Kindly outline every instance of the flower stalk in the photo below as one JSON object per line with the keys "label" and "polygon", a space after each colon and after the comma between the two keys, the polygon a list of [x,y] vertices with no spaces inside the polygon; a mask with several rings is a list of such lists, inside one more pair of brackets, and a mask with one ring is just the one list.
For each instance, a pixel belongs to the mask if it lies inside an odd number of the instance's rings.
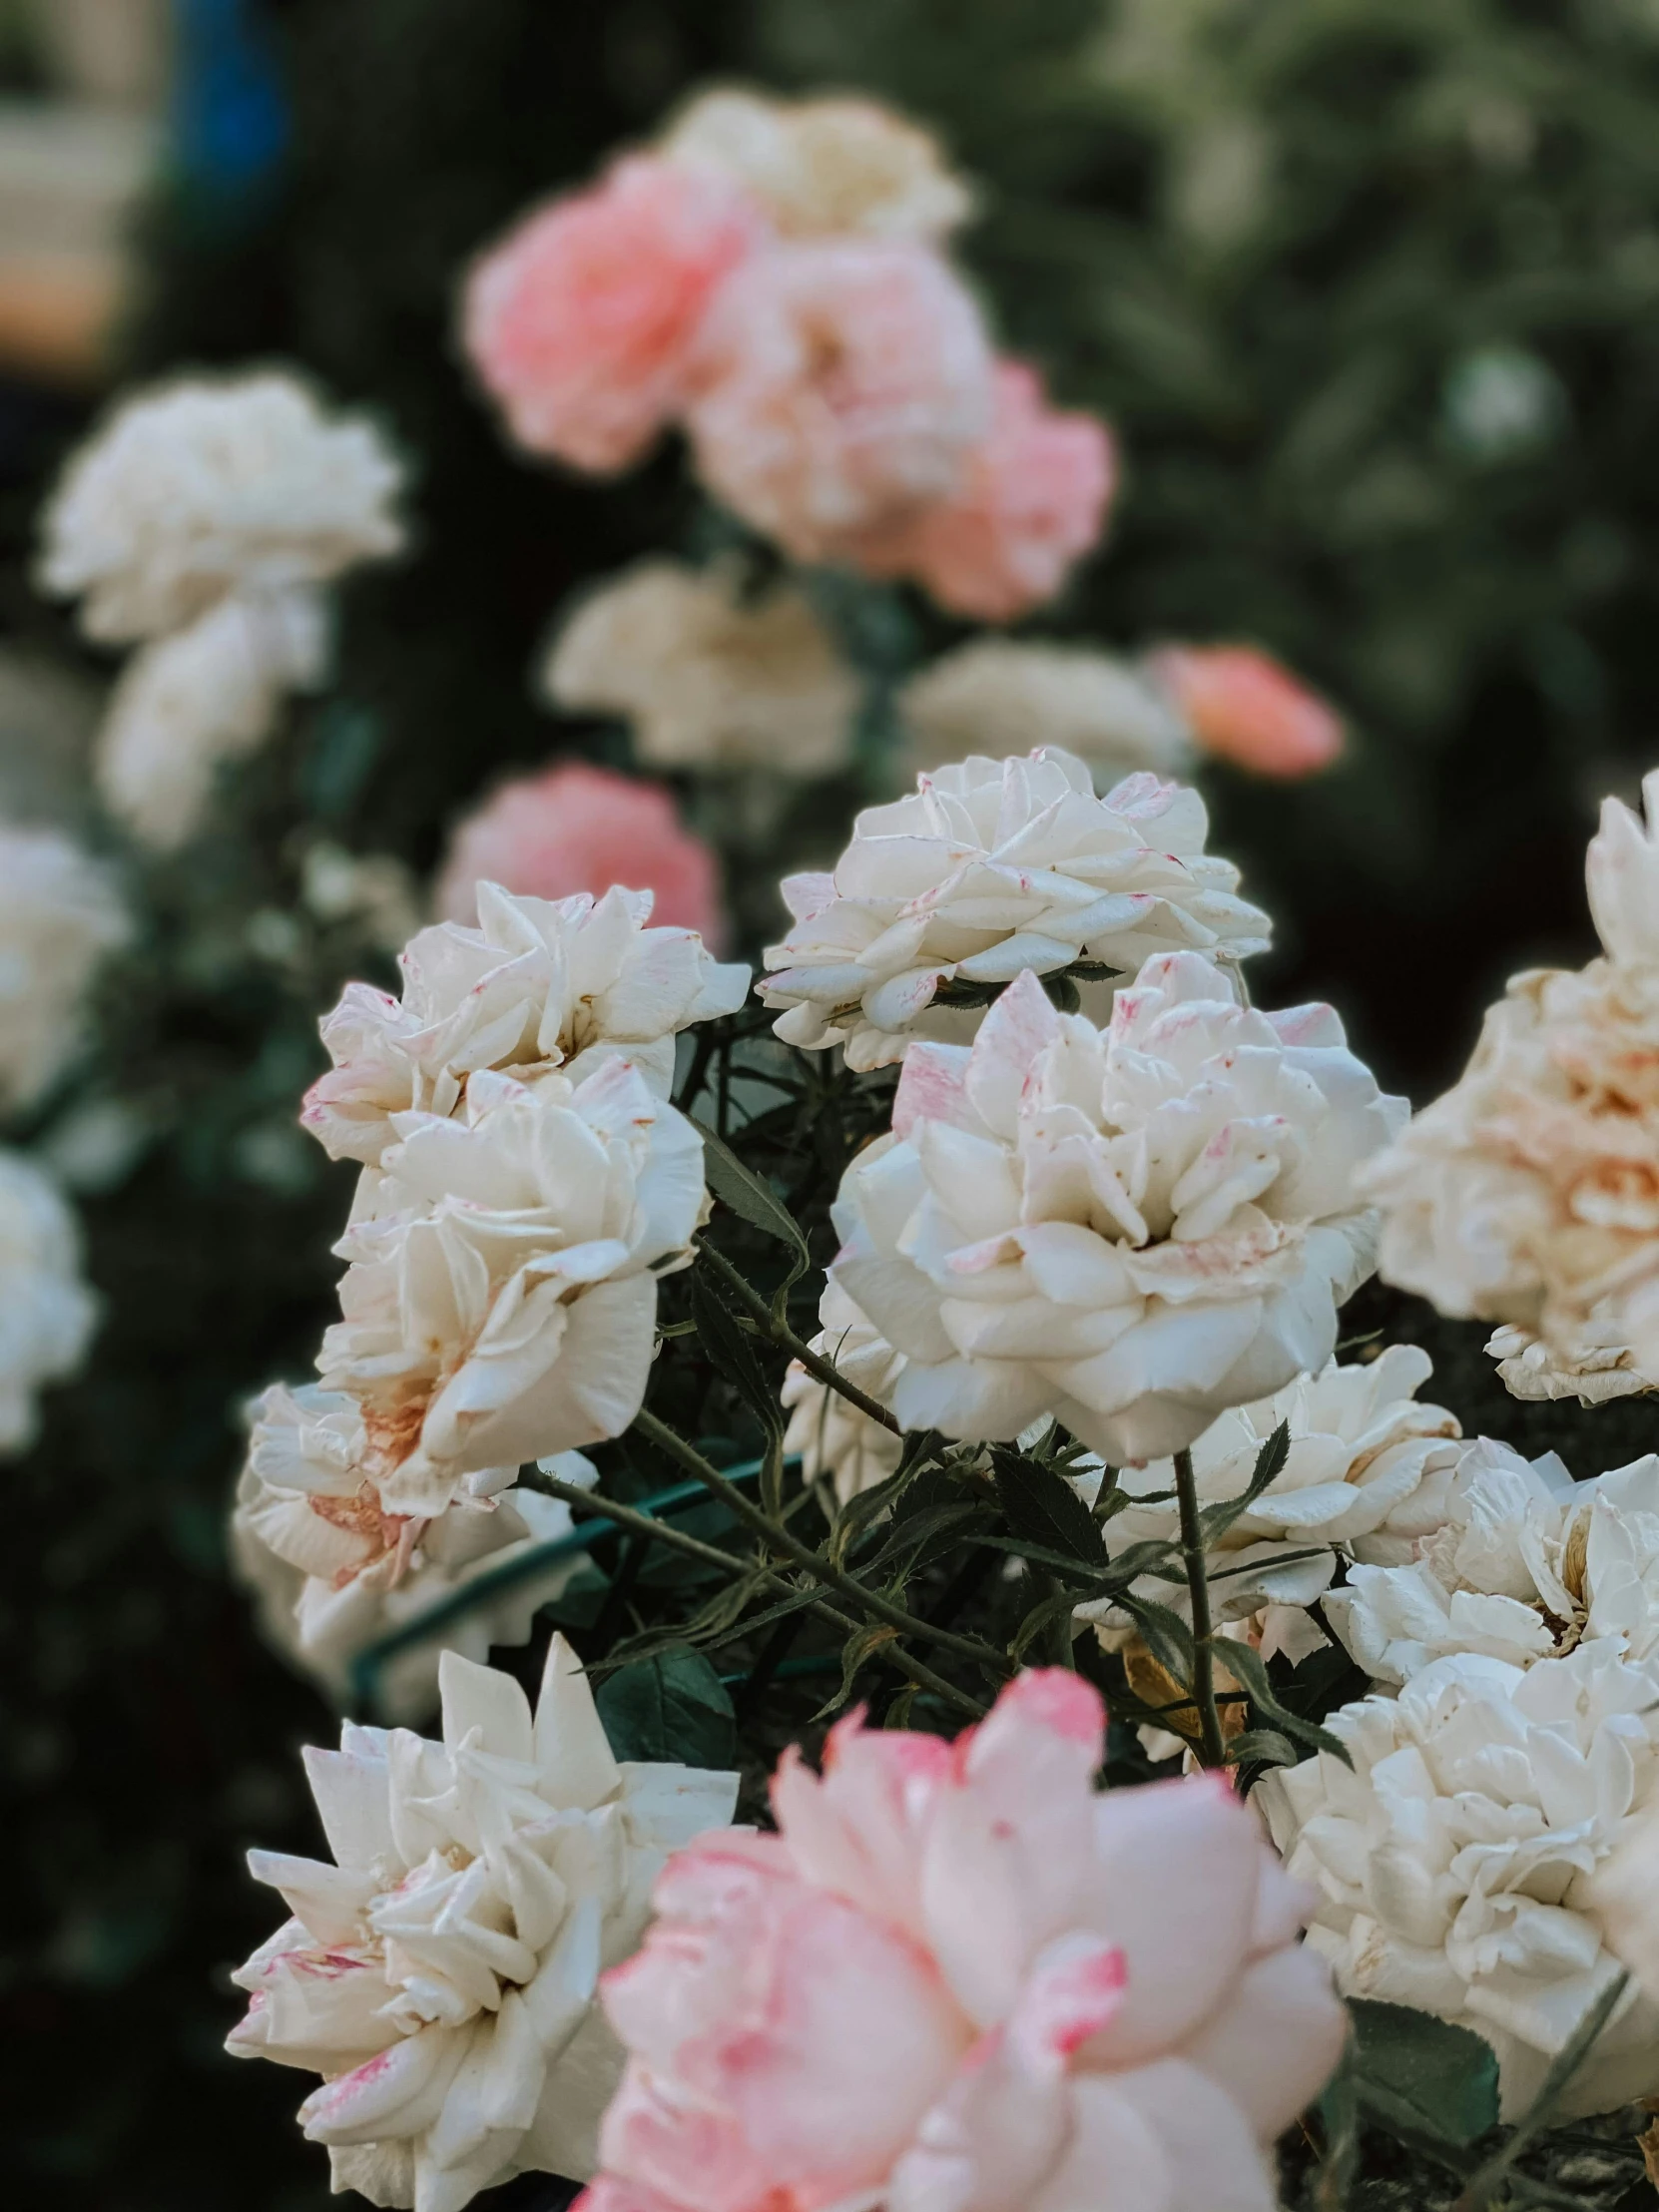
{"label": "flower stalk", "polygon": [[1192,1694],[1197,1709],[1200,1733],[1199,1755],[1204,1766],[1219,1769],[1226,1764],[1225,1740],[1215,1694],[1211,1612],[1205,1546],[1191,1449],[1174,1454],[1182,1552],[1192,1609],[1194,1652]]}

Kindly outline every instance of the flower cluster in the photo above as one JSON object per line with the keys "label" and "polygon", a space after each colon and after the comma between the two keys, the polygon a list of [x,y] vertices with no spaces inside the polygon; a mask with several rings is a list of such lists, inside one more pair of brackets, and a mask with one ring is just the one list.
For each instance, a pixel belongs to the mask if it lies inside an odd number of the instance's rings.
{"label": "flower cluster", "polygon": [[1303,1906],[1247,1811],[1219,1779],[1096,1796],[1090,1783],[1104,1747],[1099,1697],[1072,1674],[1034,1671],[1015,1680],[983,1723],[956,1741],[838,1723],[819,1777],[788,1753],[773,1787],[779,1834],[709,1836],[672,1860],[656,1887],[657,1920],[637,1957],[605,1977],[604,2007],[629,2052],[628,2072],[600,2130],[601,2175],[583,2200],[584,2212],[735,2212],[760,2204],[875,2204],[899,2211],[1015,2204],[1043,2212],[1108,2201],[1128,2212],[1219,2204],[1265,2212],[1277,2201],[1268,2146],[1328,2075],[1345,2027],[1321,1963],[1296,1940]]}
{"label": "flower cluster", "polygon": [[33,1439],[36,1427],[36,1394],[42,1384],[72,1375],[84,1355],[98,1317],[98,1303],[82,1279],[79,1232],[73,1214],[54,1185],[23,1155],[0,1149],[0,1454],[23,1450]]}
{"label": "flower cluster", "polygon": [[128,941],[132,924],[110,871],[57,830],[23,828],[0,819],[0,1112],[29,1109],[47,1096],[83,1043],[87,994],[102,958]]}
{"label": "flower cluster", "polygon": [[1116,466],[1107,430],[1091,416],[1054,412],[1029,365],[995,359],[976,302],[942,252],[942,237],[966,211],[966,196],[924,133],[870,103],[841,100],[786,104],[726,90],[696,102],[654,147],[618,160],[596,185],[535,212],[476,265],[466,291],[465,338],[473,363],[522,445],[591,471],[619,470],[640,457],[671,422],[686,428],[700,474],[717,498],[800,560],[846,562],[871,574],[913,576],[950,611],[1001,621],[1047,600],[1101,533]]}
{"label": "flower cluster", "polygon": [[228,2049],[323,2075],[299,2110],[306,2137],[328,2146],[335,2190],[354,2189],[376,2205],[459,2212],[477,2192],[528,2168],[570,2173],[591,2171],[595,2123],[623,2057],[594,2000],[600,1970],[631,1952],[644,1928],[651,1886],[668,1853],[732,1815],[738,1777],[681,1766],[618,1764],[608,1746],[586,1679],[567,1644],[553,1639],[535,1712],[512,1679],[448,1652],[442,1661],[443,1741],[345,1724],[339,1752],[308,1750],[305,1766],[333,1863],[254,1851],[250,1870],[279,1893],[292,1916],[234,1975],[252,1999]]}

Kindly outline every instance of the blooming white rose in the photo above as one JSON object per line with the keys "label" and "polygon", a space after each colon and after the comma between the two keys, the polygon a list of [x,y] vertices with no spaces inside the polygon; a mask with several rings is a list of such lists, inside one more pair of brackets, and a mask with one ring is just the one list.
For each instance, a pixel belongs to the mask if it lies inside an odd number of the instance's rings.
{"label": "blooming white rose", "polygon": [[[1548,2067],[1618,1971],[1627,1934],[1598,1897],[1598,1876],[1628,1836],[1651,1827],[1659,1768],[1659,1677],[1620,1658],[1616,1644],[1603,1639],[1524,1670],[1469,1652],[1435,1661],[1392,1697],[1371,1696],[1325,1721],[1349,1751],[1354,1771],[1329,1754],[1265,1777],[1255,1790],[1292,1874],[1318,1887],[1323,1902],[1307,1941],[1331,1959],[1345,1993],[1417,2007],[1480,2033],[1498,2053],[1503,2118],[1515,2120],[1535,2097]],[[1632,1987],[1567,2092],[1567,2112],[1601,2111],[1659,2089],[1659,2001]]]}
{"label": "blooming white rose", "polygon": [[317,1364],[324,1385],[345,1391],[361,1405],[368,1433],[363,1463],[384,1511],[419,1521],[446,1511],[468,1477],[620,1434],[640,1408],[654,1347],[658,1276],[690,1263],[690,1240],[707,1213],[702,1142],[694,1126],[652,1091],[631,1062],[612,1058],[580,1084],[551,1073],[534,1090],[487,1069],[471,1077],[461,1118],[414,1110],[393,1116],[391,1143],[337,1252],[350,1263],[340,1286],[341,1321],[326,1331]]}
{"label": "blooming white rose", "polygon": [[257,1851],[249,1855],[253,1875],[279,1891],[293,1917],[233,1976],[252,2002],[226,2046],[237,2056],[264,2056],[325,2077],[298,2110],[305,2136],[328,2145],[335,2191],[354,2189],[377,2205],[457,2212],[479,2191],[529,2169],[581,2176],[592,2170],[597,2123],[622,2069],[622,2052],[593,1999],[600,1970],[631,1954],[649,1918],[649,1888],[670,1852],[731,1817],[738,1777],[676,1765],[619,1764],[612,1756],[579,1663],[561,1637],[552,1641],[535,1714],[512,1678],[446,1652],[441,1663],[442,1743],[346,1723],[338,1752],[306,1750],[306,1770],[334,1864]]}
{"label": "blooming white rose", "polygon": [[444,1116],[456,1111],[476,1070],[498,1069],[531,1083],[552,1069],[577,1082],[604,1058],[620,1053],[665,1097],[672,1082],[676,1032],[694,1022],[734,1011],[745,999],[750,971],[745,965],[717,963],[694,930],[648,926],[654,894],[615,887],[597,901],[587,892],[555,901],[511,894],[491,882],[478,883],[478,927],[446,922],[419,932],[400,957],[405,989],[401,1002],[366,984],[351,983],[320,1028],[335,1067],[310,1087],[300,1119],[331,1155],[376,1164],[392,1138],[391,1117],[411,1109]]}
{"label": "blooming white rose", "polygon": [[[1208,1550],[1212,1616],[1220,1624],[1247,1620],[1264,1656],[1283,1649],[1295,1662],[1326,1641],[1305,1610],[1329,1591],[1340,1558],[1408,1559],[1417,1537],[1438,1524],[1459,1454],[1459,1423],[1445,1408],[1415,1398],[1432,1370],[1428,1356],[1414,1346],[1393,1345],[1369,1364],[1345,1366],[1333,1362],[1316,1376],[1301,1376],[1268,1398],[1227,1409],[1192,1446],[1195,1486],[1201,1504],[1220,1504],[1245,1492],[1263,1447],[1282,1423],[1290,1424],[1286,1464],[1263,1492]],[[1137,1542],[1180,1540],[1173,1463],[1162,1459],[1120,1469],[1117,1487],[1133,1501],[1104,1525],[1108,1550],[1115,1556]],[[1098,1622],[1108,1648],[1135,1633],[1132,1617],[1106,1601],[1080,1607],[1079,1617]],[[1187,1593],[1173,1584],[1147,1577],[1135,1585],[1137,1594],[1187,1611]]]}
{"label": "blooming white rose", "polygon": [[[774,970],[758,986],[766,1004],[784,1009],[774,1028],[786,1041],[812,1050],[843,1042],[848,1065],[863,1070],[897,1061],[918,1036],[954,1041],[970,1037],[978,1016],[934,1004],[942,984],[1002,984],[1024,971],[1049,972],[1085,958],[1129,974],[1158,951],[1200,947],[1237,960],[1267,947],[1268,917],[1235,895],[1239,871],[1203,850],[1208,818],[1197,794],[1149,776],[1130,777],[1101,801],[1082,762],[1049,747],[1022,759],[971,760],[917,780],[916,794],[861,814],[832,875],[794,875],[782,885],[796,925],[765,957]],[[1086,1003],[1103,1012],[1107,995],[1089,984]]]}
{"label": "blooming white rose", "polygon": [[82,1278],[80,1239],[75,1217],[56,1187],[21,1154],[0,1149],[0,1453],[21,1450],[32,1441],[36,1427],[36,1394],[43,1384],[72,1376],[83,1358],[98,1318],[99,1303]]}
{"label": "blooming white rose", "polygon": [[1497,1374],[1512,1396],[1527,1401],[1556,1401],[1571,1397],[1586,1407],[1640,1392],[1652,1386],[1633,1366],[1631,1347],[1618,1341],[1605,1322],[1598,1326],[1586,1325],[1574,1334],[1569,1344],[1551,1345],[1517,1325],[1505,1325],[1494,1332],[1484,1349],[1497,1362]]}
{"label": "blooming white rose", "polygon": [[83,1041],[85,997],[103,955],[127,941],[132,927],[110,871],[57,830],[23,829],[0,819],[0,1110],[27,1108],[43,1098]]}
{"label": "blooming white rose", "polygon": [[965,184],[946,170],[939,145],[927,132],[876,102],[844,97],[786,103],[746,89],[723,87],[700,94],[682,111],[662,141],[661,151],[680,166],[713,172],[739,183],[760,205],[778,232],[795,237],[870,236],[924,240],[939,239],[966,219],[973,201]]}
{"label": "blooming white rose", "polygon": [[[232,1559],[260,1602],[264,1628],[277,1648],[338,1697],[349,1689],[351,1660],[373,1642],[421,1617],[453,1592],[572,1532],[568,1503],[512,1484],[517,1469],[487,1470],[469,1477],[445,1512],[424,1522],[387,1512],[364,1469],[368,1436],[360,1410],[349,1396],[310,1385],[275,1384],[256,1403],[248,1458],[241,1476],[231,1526]],[[436,1703],[439,1654],[446,1647],[482,1662],[493,1647],[525,1644],[537,1610],[561,1593],[580,1563],[567,1559],[490,1596],[419,1643],[391,1656],[379,1671],[379,1704],[401,1721],[422,1718]],[[549,1463],[561,1479],[587,1486],[598,1478],[591,1461],[573,1450]]]}
{"label": "blooming white rose", "polygon": [[286,690],[312,687],[323,674],[327,645],[324,608],[314,591],[293,591],[226,598],[183,630],[161,639],[136,654],[116,687],[98,743],[95,770],[100,793],[112,812],[145,844],[168,851],[187,840],[203,820],[220,766],[249,755],[271,734]]}
{"label": "blooming white rose", "polygon": [[376,429],[363,417],[327,416],[310,390],[289,372],[267,371],[220,379],[190,378],[147,389],[123,401],[72,458],[42,518],[41,582],[52,594],[83,597],[82,625],[93,638],[124,643],[182,628],[238,592],[273,593],[324,582],[359,561],[391,554],[402,544],[403,530],[392,508],[403,473]]}
{"label": "blooming white rose", "polygon": [[1136,770],[1168,776],[1189,772],[1196,754],[1190,734],[1163,694],[1132,663],[1091,648],[986,636],[956,648],[911,679],[897,695],[899,719],[922,765],[946,764],[970,755],[996,755],[1011,745],[1057,748],[1086,761],[1098,785],[1109,786]]}
{"label": "blooming white rose", "polygon": [[[888,1479],[897,1469],[902,1453],[902,1438],[816,1378],[797,1362],[790,1365],[781,1395],[790,1415],[784,1441],[785,1452],[801,1455],[803,1479],[810,1482],[829,1474],[840,1504]],[[850,1382],[880,1402],[886,1402],[904,1363],[835,1280],[828,1280],[820,1308],[821,1329],[809,1348],[831,1361]]]}
{"label": "blooming white rose", "polygon": [[1382,1097],[1326,1006],[1269,1015],[1237,1004],[1225,973],[1202,954],[1160,954],[1117,997],[1108,1031],[1055,1011],[1034,974],[1023,974],[993,1005],[973,1046],[913,1045],[895,1095],[892,1135],[857,1156],[844,1174],[833,1216],[843,1244],[830,1272],[905,1362],[891,1388],[899,1421],[965,1439],[1008,1439],[1046,1412],[1116,1465],[1188,1447],[1226,1406],[1255,1400],[1332,1356],[1337,1306],[1370,1271],[1375,1224],[1353,1199],[1354,1170],[1399,1125],[1405,1102]]}
{"label": "blooming white rose", "polygon": [[727,565],[700,572],[668,559],[642,561],[584,599],[558,636],[542,678],[549,698],[562,708],[613,712],[631,720],[642,760],[669,768],[759,768],[793,776],[823,776],[844,763],[850,751],[860,685],[803,592],[786,584],[751,602],[740,596],[740,576]]}
{"label": "blooming white rose", "polygon": [[1446,1654],[1477,1651],[1521,1667],[1569,1651],[1582,1641],[1606,1639],[1632,1660],[1645,1662],[1659,1653],[1659,1458],[1652,1455],[1578,1484],[1553,1453],[1529,1463],[1504,1444],[1481,1438],[1466,1449],[1447,1492],[1444,1523],[1419,1544],[1420,1556],[1406,1564],[1354,1566],[1347,1588],[1326,1598],[1326,1614],[1359,1664],[1379,1682],[1400,1684]]}

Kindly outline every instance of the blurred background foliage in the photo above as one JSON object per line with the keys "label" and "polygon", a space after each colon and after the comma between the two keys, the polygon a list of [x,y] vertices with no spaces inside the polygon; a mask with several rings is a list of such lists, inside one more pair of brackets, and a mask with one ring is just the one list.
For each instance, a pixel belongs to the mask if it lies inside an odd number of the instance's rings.
{"label": "blurred background foliage", "polygon": [[[152,177],[116,292],[9,254],[10,120],[66,68],[24,0],[0,8],[0,798],[73,815],[101,670],[28,591],[29,526],[44,483],[107,380],[281,354],[380,413],[412,461],[419,540],[409,561],[348,588],[337,683],[240,789],[220,835],[146,885],[153,937],[110,981],[111,1088],[145,1108],[130,1158],[101,1161],[94,1127],[76,1169],[109,1320],[87,1380],[52,1400],[41,1448],[1,1476],[10,1510],[0,1618],[0,1764],[18,1871],[4,1886],[5,2150],[26,2202],[129,2212],[319,2207],[326,2181],[286,2118],[303,2084],[218,2053],[234,2009],[221,1974],[271,1924],[239,1851],[308,1841],[291,1748],[328,1727],[322,1707],[258,1648],[221,1556],[241,1398],[307,1361],[325,1310],[344,1186],[291,1132],[292,1102],[319,1059],[312,1024],[343,978],[379,958],[361,935],[294,920],[306,841],[319,834],[428,867],[455,807],[557,742],[527,674],[552,612],[575,584],[697,527],[674,452],[615,486],[576,482],[511,456],[460,367],[451,331],[456,268],[529,200],[576,179],[711,74],[871,89],[935,124],[984,194],[966,249],[1009,342],[1041,359],[1059,397],[1113,418],[1127,471],[1110,544],[1034,630],[1136,644],[1160,635],[1257,638],[1327,690],[1354,719],[1351,758],[1326,779],[1286,788],[1210,773],[1216,836],[1280,926],[1267,995],[1330,995],[1385,1079],[1423,1097],[1461,1062],[1481,1007],[1512,968],[1589,951],[1580,870],[1595,798],[1634,787],[1659,729],[1654,511],[1659,499],[1659,22],[1657,0],[177,0],[165,89],[137,74],[88,95],[107,118],[101,209]],[[1639,1449],[1639,1414],[1521,1420],[1463,1331],[1373,1291],[1356,1326],[1424,1336],[1464,1425],[1562,1449],[1586,1473]],[[863,623],[872,658],[910,621],[895,601]]]}

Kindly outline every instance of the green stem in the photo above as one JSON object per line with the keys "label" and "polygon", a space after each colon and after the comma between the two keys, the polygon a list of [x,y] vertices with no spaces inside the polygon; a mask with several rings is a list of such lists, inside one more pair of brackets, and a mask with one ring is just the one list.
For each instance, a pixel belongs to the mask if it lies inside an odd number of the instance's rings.
{"label": "green stem", "polygon": [[1191,1452],[1187,1450],[1174,1454],[1183,1557],[1192,1609],[1194,1647],[1193,1696],[1198,1712],[1201,1734],[1201,1761],[1206,1767],[1219,1768],[1226,1764],[1225,1741],[1215,1695],[1211,1611],[1204,1539]]}
{"label": "green stem", "polygon": [[701,1258],[707,1260],[745,1308],[763,1335],[804,1367],[813,1376],[894,1434],[903,1434],[902,1427],[889,1409],[848,1382],[830,1360],[823,1358],[776,1317],[768,1303],[724,1256],[705,1241],[699,1241],[696,1248]]}

